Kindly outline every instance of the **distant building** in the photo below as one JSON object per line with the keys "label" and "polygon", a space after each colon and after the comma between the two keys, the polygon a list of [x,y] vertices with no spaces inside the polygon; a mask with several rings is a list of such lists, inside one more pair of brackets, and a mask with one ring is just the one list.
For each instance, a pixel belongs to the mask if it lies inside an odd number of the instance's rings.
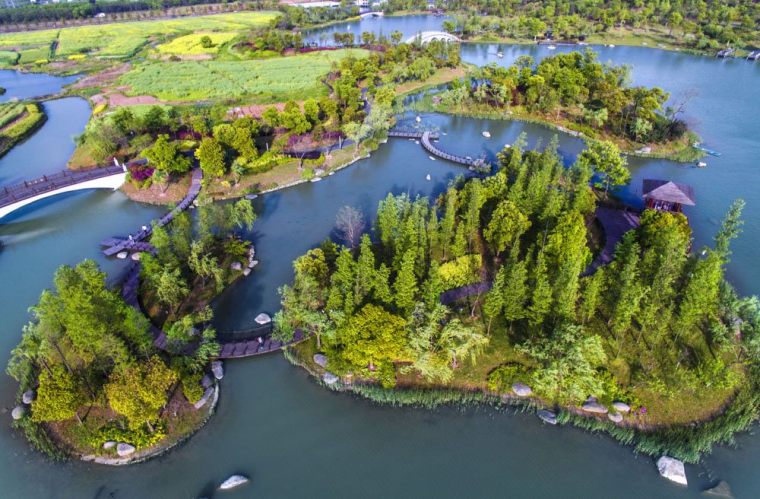
{"label": "distant building", "polygon": [[693,188],[688,185],[676,183],[671,181],[654,179],[645,179],[643,182],[643,199],[647,208],[658,210],[660,211],[681,212],[684,205],[689,206],[695,206],[695,197]]}
{"label": "distant building", "polygon": [[340,2],[330,1],[319,1],[315,2],[294,3],[290,5],[300,7],[308,9],[309,8],[320,8],[318,7],[327,8],[338,8],[341,6]]}

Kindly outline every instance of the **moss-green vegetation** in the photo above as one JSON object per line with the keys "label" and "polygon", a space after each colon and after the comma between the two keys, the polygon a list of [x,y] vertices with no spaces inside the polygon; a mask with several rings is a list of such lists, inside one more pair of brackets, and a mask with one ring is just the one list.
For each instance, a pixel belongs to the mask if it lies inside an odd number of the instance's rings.
{"label": "moss-green vegetation", "polygon": [[166,20],[110,24],[4,34],[0,34],[0,46],[7,51],[20,52],[23,63],[55,57],[65,59],[72,55],[85,54],[89,57],[124,57],[132,55],[150,40],[195,31],[211,31],[236,32],[267,25],[277,17],[277,12],[243,12],[208,16],[190,17]]}
{"label": "moss-green vegetation", "polygon": [[15,102],[13,103],[0,104],[0,156],[8,152],[12,147],[38,129],[46,121],[46,116],[39,104],[35,103],[21,103]]}
{"label": "moss-green vegetation", "polygon": [[503,68],[494,64],[472,70],[464,79],[454,81],[448,90],[440,94],[429,96],[417,103],[416,108],[497,119],[517,119],[545,123],[558,129],[593,140],[611,140],[628,153],[692,162],[702,154],[691,145],[696,139],[678,115],[684,109],[681,105],[678,112],[664,105],[669,95],[657,87],[650,88],[626,86],[630,72],[628,67],[603,65],[597,61],[595,52],[585,51],[547,57],[537,64],[528,56],[521,57],[512,67]]}
{"label": "moss-green vegetation", "polygon": [[121,84],[129,85],[132,95],[152,95],[164,100],[182,100],[237,99],[244,98],[259,103],[279,102],[327,95],[329,89],[318,80],[328,73],[332,64],[347,56],[366,57],[367,52],[360,50],[317,52],[295,56],[253,61],[207,61],[153,62],[138,66],[121,78]]}
{"label": "moss-green vegetation", "polygon": [[[595,197],[588,185],[594,172],[602,189],[626,182],[628,174],[614,145],[593,143],[569,170],[564,168],[552,144],[543,151],[522,151],[522,138],[516,146],[499,153],[500,171],[485,180],[473,179],[455,184],[431,206],[427,200],[388,196],[379,206],[375,224],[375,242],[365,235],[358,247],[337,247],[328,242],[295,261],[295,283],[282,289],[283,309],[276,317],[278,335],[287,339],[297,327],[314,333],[313,348],[328,355],[327,369],[343,377],[356,390],[386,401],[429,402],[427,388],[443,388],[443,401],[450,401],[449,390],[462,390],[475,400],[487,393],[511,396],[512,382],[528,383],[541,403],[571,408],[580,406],[589,395],[608,406],[614,401],[626,401],[634,410],[625,417],[631,441],[648,453],[663,450],[690,459],[749,423],[757,410],[756,388],[747,362],[753,362],[758,320],[758,302],[736,297],[722,277],[730,242],[739,233],[741,202],[731,209],[712,247],[699,254],[689,254],[691,233],[684,215],[645,210],[639,228],[628,233],[618,245],[613,263],[584,276],[592,256],[587,229],[593,221]],[[492,284],[490,291],[462,291],[446,306],[439,301],[442,291],[471,282],[470,278],[442,279],[455,274],[469,255],[478,255],[482,276]],[[681,429],[696,421],[711,421],[728,407],[734,407],[696,433]],[[413,390],[397,394],[363,386],[368,383]],[[345,220],[338,217],[339,230],[346,235]]]}
{"label": "moss-green vegetation", "polygon": [[220,46],[227,42],[237,35],[233,32],[221,32],[217,33],[211,32],[198,32],[188,35],[186,35],[175,38],[169,42],[162,44],[157,47],[157,51],[162,54],[190,55],[209,54],[214,54],[219,50]]}

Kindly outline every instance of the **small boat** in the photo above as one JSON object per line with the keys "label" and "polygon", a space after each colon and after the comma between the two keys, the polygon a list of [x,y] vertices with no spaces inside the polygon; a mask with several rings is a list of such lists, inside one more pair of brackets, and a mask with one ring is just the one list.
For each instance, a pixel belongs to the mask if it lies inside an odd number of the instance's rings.
{"label": "small boat", "polygon": [[416,120],[417,123],[420,123],[422,120],[420,116],[416,116],[415,120]]}
{"label": "small boat", "polygon": [[609,44],[608,47],[613,48],[616,46],[613,44]]}
{"label": "small boat", "polygon": [[482,134],[485,138],[490,138],[491,136],[490,132],[486,131],[483,131]]}
{"label": "small boat", "polygon": [[549,51],[550,50],[556,50],[557,46],[552,44],[547,47]]}
{"label": "small boat", "polygon": [[413,141],[416,142],[414,143],[418,145],[421,143],[417,140]]}
{"label": "small boat", "polygon": [[429,181],[431,180],[431,175],[429,174],[426,175],[426,180]]}
{"label": "small boat", "polygon": [[435,157],[431,156],[429,156],[429,159],[433,161],[437,160],[436,159]]}
{"label": "small boat", "polygon": [[498,58],[503,58],[503,54],[502,52],[498,52],[497,55]]}
{"label": "small boat", "polygon": [[707,165],[707,163],[702,161],[698,161],[696,164],[697,167],[702,168],[706,167]]}

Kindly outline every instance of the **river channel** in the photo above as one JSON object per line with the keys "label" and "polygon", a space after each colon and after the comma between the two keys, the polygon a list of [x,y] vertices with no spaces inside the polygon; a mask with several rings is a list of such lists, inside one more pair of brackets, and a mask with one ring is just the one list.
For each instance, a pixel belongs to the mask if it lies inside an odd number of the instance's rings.
{"label": "river channel", "polygon": [[[574,429],[543,426],[535,416],[483,408],[423,410],[381,407],[361,399],[324,390],[277,354],[259,359],[227,362],[218,411],[209,424],[186,444],[163,457],[138,465],[117,469],[81,463],[54,464],[30,449],[21,435],[10,428],[10,415],[4,413],[0,436],[0,497],[19,498],[186,498],[212,495],[214,485],[236,471],[250,476],[253,483],[224,497],[590,497],[597,498],[699,497],[702,488],[717,478],[728,480],[737,497],[757,497],[760,485],[756,467],[760,459],[760,439],[750,433],[739,435],[737,448],[719,447],[699,465],[686,467],[690,486],[684,489],[659,478],[652,458],[638,455],[608,438]],[[747,199],[745,232],[735,246],[728,276],[743,293],[760,293],[760,268],[755,267],[754,244],[760,236],[757,159],[760,155],[760,123],[754,89],[760,81],[760,66],[742,60],[728,61],[643,48],[595,47],[602,60],[630,64],[635,84],[659,85],[674,95],[696,89],[684,115],[709,146],[723,153],[720,158],[708,157],[706,169],[696,169],[665,161],[631,159],[634,180],[623,196],[637,203],[643,178],[668,178],[695,186],[698,205],[688,211],[698,245],[710,241],[723,214],[735,196]],[[464,169],[440,160],[434,161],[413,141],[392,139],[368,158],[318,183],[310,183],[259,197],[255,202],[259,218],[251,235],[261,262],[252,275],[227,291],[216,303],[217,326],[222,330],[246,327],[260,311],[273,312],[278,308],[277,288],[292,279],[291,260],[331,235],[337,210],[348,203],[370,215],[387,192],[426,195],[438,192]],[[97,242],[106,237],[126,234],[163,211],[158,208],[132,203],[121,192],[89,191],[71,194],[28,207],[0,221],[0,311],[0,357],[4,364],[28,317],[27,309],[50,282],[55,267],[93,257],[114,276],[124,263],[100,258]],[[63,169],[73,147],[72,137],[81,132],[91,110],[84,101],[72,98],[45,103],[50,118],[41,130],[0,160],[0,185]],[[421,115],[423,123],[437,126],[442,133],[439,147],[465,156],[491,155],[526,131],[530,145],[549,141],[554,132],[540,126],[516,122],[478,120],[437,115]],[[522,53],[541,57],[551,53],[547,48],[530,46],[463,45],[463,57],[469,62],[507,64]],[[402,29],[407,35],[440,26],[441,18],[426,17],[388,18],[351,24],[353,32]],[[16,385],[11,378],[0,375],[0,407],[12,408]],[[580,140],[560,134],[560,152],[569,163],[582,147]],[[490,130],[490,140],[480,134]]]}

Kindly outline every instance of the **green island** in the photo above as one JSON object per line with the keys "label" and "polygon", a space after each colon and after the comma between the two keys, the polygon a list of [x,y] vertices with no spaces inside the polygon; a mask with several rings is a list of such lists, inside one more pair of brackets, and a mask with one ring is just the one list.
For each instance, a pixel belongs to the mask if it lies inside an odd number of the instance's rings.
{"label": "green island", "polygon": [[32,310],[34,320],[25,328],[20,343],[13,351],[6,371],[19,382],[19,391],[25,400],[34,402],[31,416],[18,418],[15,423],[37,449],[56,459],[75,456],[85,460],[118,465],[143,460],[163,452],[187,438],[209,419],[219,394],[216,379],[206,372],[210,361],[220,353],[215,331],[209,324],[214,315],[208,303],[243,274],[242,263],[246,263],[252,246],[235,232],[251,229],[256,217],[250,202],[243,200],[233,204],[215,204],[203,200],[197,205],[199,223],[195,226],[187,213],[179,213],[167,227],[154,226],[151,242],[155,251],[141,254],[133,302],[127,296],[128,281],[122,290],[106,286],[106,276],[91,259],[56,270],[53,290],[45,290]]}
{"label": "green island", "polygon": [[584,151],[568,170],[557,157],[556,144],[526,152],[520,142],[499,153],[499,170],[492,176],[458,181],[431,203],[429,199],[390,195],[378,207],[372,239],[345,222],[346,245],[338,246],[330,240],[294,261],[295,282],[281,289],[282,310],[275,316],[276,334],[285,341],[298,329],[310,332],[313,338],[296,346],[289,357],[323,379],[325,385],[347,389],[384,403],[433,405],[455,401],[526,403],[563,411],[547,418],[605,431],[643,452],[693,460],[754,420],[757,398],[757,300],[740,298],[722,277],[731,239],[738,235],[743,201],[735,202],[710,248],[690,253],[691,233],[684,214],[652,209],[642,212],[639,228],[626,233],[615,249],[613,262],[607,266],[592,265],[592,256],[600,250],[594,223],[597,198],[606,199],[589,185],[593,169],[610,151],[594,146]]}
{"label": "green island", "polygon": [[[542,123],[587,140],[573,165],[564,167],[555,142],[528,151],[524,136],[500,151],[495,165],[480,164],[434,200],[390,195],[379,205],[370,236],[360,211],[347,206],[337,215],[344,244],[326,241],[293,262],[295,281],[281,289],[282,309],[275,314],[273,338],[285,345],[304,335],[306,340],[284,348],[285,355],[331,388],[350,391],[386,404],[432,406],[445,403],[519,404],[538,410],[543,420],[606,432],[646,454],[667,454],[690,462],[753,423],[759,409],[760,307],[756,299],[740,297],[723,277],[732,241],[741,231],[742,200],[732,205],[711,247],[693,248],[690,225],[680,210],[643,210],[638,227],[622,236],[608,265],[596,264],[606,239],[596,209],[620,207],[614,189],[631,181],[625,153],[691,163],[703,155],[681,115],[685,102],[672,107],[663,89],[629,85],[630,69],[600,62],[591,51],[518,59],[513,66],[473,67],[462,62],[459,42],[404,43],[402,33],[334,33],[330,45],[307,44],[301,31],[354,17],[357,9],[304,9],[265,3],[250,6],[270,9],[113,24],[89,24],[0,35],[0,64],[6,68],[85,75],[62,94],[88,98],[94,111],[68,164],[73,171],[121,161],[128,171],[123,191],[134,200],[168,206],[182,201],[198,168],[204,176],[194,216],[182,211],[167,225],[153,224],[149,250],[140,254],[135,307],[91,260],[57,270],[53,289],[43,292],[8,366],[25,404],[15,423],[34,446],[53,457],[73,456],[110,464],[133,462],[161,453],[194,433],[212,414],[217,389],[210,365],[221,353],[209,303],[244,273],[253,249],[243,235],[257,218],[248,199],[262,193],[325,177],[381,147],[403,112],[412,110]],[[681,2],[664,11],[659,2],[623,2],[613,7],[557,2],[540,9],[539,2],[463,2],[450,2],[444,28],[468,41],[542,39],[618,43],[667,40],[668,47],[706,50],[756,42],[758,9],[745,0],[712,10],[703,2]],[[38,102],[0,104],[0,155],[41,125],[45,117]],[[387,12],[425,8],[419,2],[387,1]],[[49,9],[55,22],[71,19],[68,6]]]}

